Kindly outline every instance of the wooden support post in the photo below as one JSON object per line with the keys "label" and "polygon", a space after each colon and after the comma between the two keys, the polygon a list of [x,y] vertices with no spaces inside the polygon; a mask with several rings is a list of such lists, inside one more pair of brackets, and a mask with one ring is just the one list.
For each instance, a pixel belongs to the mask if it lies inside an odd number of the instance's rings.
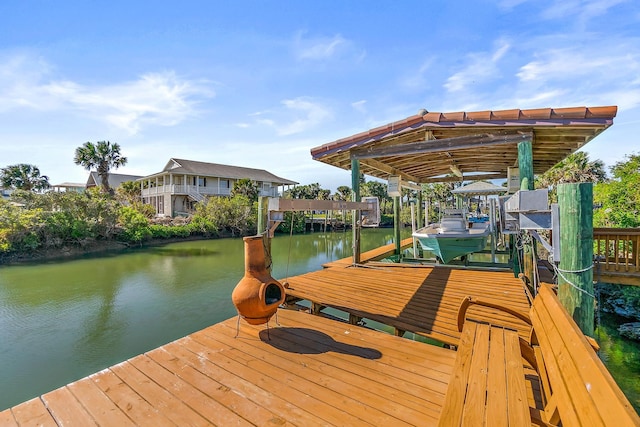
{"label": "wooden support post", "polygon": [[401,223],[400,214],[400,197],[397,196],[393,198],[394,218],[394,232],[395,254],[400,256],[401,250],[400,227],[400,221]]}
{"label": "wooden support post", "polygon": [[422,190],[421,190],[419,191],[418,192],[417,204],[416,219],[416,228],[419,229],[423,227],[423,197]]}
{"label": "wooden support post", "polygon": [[[352,210],[352,217],[353,249],[353,264],[359,264],[361,260],[360,233],[360,210]],[[352,194],[354,202],[360,202],[360,175],[359,160],[353,158],[351,161]]]}
{"label": "wooden support post", "polygon": [[326,307],[320,304],[313,302],[312,301],[311,308],[311,313],[315,315],[319,315],[324,308],[326,308]]}
{"label": "wooden support post", "polygon": [[523,141],[518,144],[518,163],[520,179],[520,183],[522,184],[524,178],[527,178],[528,184],[526,190],[534,190],[534,175],[533,164],[532,141]]}
{"label": "wooden support post", "polygon": [[558,297],[585,335],[594,336],[594,316],[593,259],[593,183],[558,184],[558,202],[560,210],[560,237],[561,257],[559,266],[558,285]]}
{"label": "wooden support post", "polygon": [[[523,141],[518,144],[518,162],[520,178],[521,190],[534,190],[534,173],[533,164],[532,141],[528,140],[529,141]],[[533,288],[534,273],[535,266],[533,264],[535,249],[533,243],[527,242],[523,246],[523,266],[523,272],[525,276],[526,283]]]}
{"label": "wooden support post", "polygon": [[353,325],[357,325],[361,322],[362,318],[363,317],[357,316],[355,315],[350,313],[349,316],[349,324]]}
{"label": "wooden support post", "polygon": [[265,196],[261,196],[258,200],[258,207],[257,230],[257,234],[261,234],[265,232],[268,228],[268,203],[269,197]]}
{"label": "wooden support post", "polygon": [[265,266],[268,272],[272,272],[271,242],[271,238],[269,230],[268,213],[269,197],[261,196],[258,200],[258,214],[257,233],[258,235],[262,234],[265,257]]}

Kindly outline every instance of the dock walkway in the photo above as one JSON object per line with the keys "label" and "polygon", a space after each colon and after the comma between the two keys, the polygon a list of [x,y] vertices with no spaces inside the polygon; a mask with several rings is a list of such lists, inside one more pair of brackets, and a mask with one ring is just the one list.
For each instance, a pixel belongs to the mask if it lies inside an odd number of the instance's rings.
{"label": "dock walkway", "polygon": [[157,426],[174,425],[293,425],[303,426],[326,425],[413,425],[418,426],[435,425],[439,418],[456,353],[450,350],[408,340],[292,310],[280,310],[278,328],[272,318],[269,340],[264,326],[251,326],[241,322],[239,338],[235,338],[236,319],[232,318],[4,411],[0,412],[0,426],[40,425],[44,426],[79,425]]}
{"label": "dock walkway", "polygon": [[[364,318],[373,320],[395,328],[398,335],[408,331],[452,345],[457,345],[460,337],[457,325],[457,313],[463,299],[468,296],[481,297],[526,314],[530,306],[521,280],[514,277],[512,272],[471,270],[444,266],[422,266],[387,263],[372,263],[359,267],[337,264],[331,267],[297,276],[288,279],[289,287],[286,291],[290,300],[309,300],[315,312],[325,307],[331,307],[350,314],[352,319]],[[474,307],[468,312],[470,317],[516,329],[527,340],[531,327],[515,317],[496,310],[483,307]]]}

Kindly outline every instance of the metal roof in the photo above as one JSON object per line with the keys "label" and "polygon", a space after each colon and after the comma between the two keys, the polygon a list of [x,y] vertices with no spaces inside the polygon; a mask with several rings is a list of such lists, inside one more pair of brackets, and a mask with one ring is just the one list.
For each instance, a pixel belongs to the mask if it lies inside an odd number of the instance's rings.
{"label": "metal roof", "polygon": [[166,173],[206,176],[230,179],[241,179],[246,178],[254,181],[275,183],[281,185],[296,185],[298,182],[279,177],[265,170],[203,162],[183,159],[171,158],[161,172],[144,177],[143,179],[168,174]]}
{"label": "metal roof", "polygon": [[[137,175],[131,175],[110,173],[109,172],[108,177],[109,186],[114,189],[120,186],[124,182],[131,181],[135,181],[142,177]],[[86,187],[98,186],[102,185],[100,175],[95,171],[91,171],[87,180]]]}
{"label": "metal roof", "polygon": [[447,176],[455,169],[461,171],[465,180],[507,178],[507,167],[518,167],[518,153],[517,146],[520,141],[532,140],[534,174],[541,174],[583,146],[613,124],[617,111],[617,106],[595,107],[548,108],[523,110],[517,109],[507,110],[445,113],[421,111],[416,115],[311,149],[313,159],[345,169],[350,171],[352,158],[360,160],[360,172],[383,180],[393,175],[401,176],[403,180],[418,183],[458,180],[461,178]]}
{"label": "metal roof", "polygon": [[455,189],[451,191],[453,194],[470,195],[468,196],[481,195],[495,195],[507,192],[508,189],[505,187],[497,186],[493,184],[487,182],[481,181],[476,181],[471,183]]}

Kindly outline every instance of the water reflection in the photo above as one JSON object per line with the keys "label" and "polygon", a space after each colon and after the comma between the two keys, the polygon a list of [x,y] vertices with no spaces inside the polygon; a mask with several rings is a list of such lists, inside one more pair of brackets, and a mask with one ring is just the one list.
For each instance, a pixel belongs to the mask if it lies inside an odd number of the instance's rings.
{"label": "water reflection", "polygon": [[[242,276],[244,267],[242,238],[183,242],[159,247],[134,249],[101,257],[91,256],[73,260],[0,267],[0,406],[0,410],[21,402],[235,315],[235,310],[230,301],[231,290]],[[321,268],[323,263],[350,256],[352,234],[348,232],[275,237],[272,246],[274,277],[281,278]],[[362,237],[363,251],[391,242],[392,233],[388,230],[366,230]]]}

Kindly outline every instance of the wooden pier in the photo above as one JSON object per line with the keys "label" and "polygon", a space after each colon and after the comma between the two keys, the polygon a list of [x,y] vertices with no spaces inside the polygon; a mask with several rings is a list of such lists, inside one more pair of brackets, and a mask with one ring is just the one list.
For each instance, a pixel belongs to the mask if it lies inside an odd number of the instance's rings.
{"label": "wooden pier", "polygon": [[451,350],[412,341],[296,311],[280,310],[278,327],[272,319],[269,333],[263,326],[252,326],[242,323],[236,339],[236,318],[217,324],[0,413],[0,426],[108,425],[128,426],[135,425],[163,426],[168,425],[294,425],[303,426],[326,425],[434,425],[438,420],[456,354]]}
{"label": "wooden pier", "polygon": [[[176,425],[347,425],[351,426],[384,425],[402,426],[457,425],[458,418],[474,425],[492,425],[492,420],[503,419],[506,425],[556,424],[565,417],[579,417],[582,412],[597,425],[607,425],[611,415],[620,419],[619,425],[633,425],[640,421],[592,349],[549,288],[546,299],[533,311],[522,283],[509,272],[480,271],[441,266],[404,266],[372,262],[366,268],[340,265],[290,278],[288,296],[313,300],[318,312],[321,304],[350,312],[351,320],[362,317],[380,321],[403,331],[411,331],[449,344],[457,350],[410,340],[330,318],[312,315],[296,306],[280,311],[267,330],[265,325],[251,326],[242,321],[238,332],[234,317],[4,411],[0,412],[0,426]],[[596,384],[601,399],[580,395],[577,414],[569,405],[584,387],[563,384],[554,361],[564,365],[571,362],[590,384]],[[558,334],[566,334],[571,341],[571,358],[556,353]],[[491,307],[483,307],[478,297],[516,312],[518,317]],[[535,322],[544,310],[556,313],[541,324]],[[462,303],[468,295],[475,298],[471,305]],[[620,407],[615,413],[607,410],[614,403]]]}
{"label": "wooden pier", "polygon": [[[395,328],[397,336],[406,332],[411,332],[452,345],[457,345],[460,338],[457,320],[457,313],[463,299],[468,296],[481,296],[525,314],[530,306],[521,280],[514,277],[513,273],[462,269],[445,266],[416,266],[387,263],[370,263],[360,267],[336,266],[290,278],[287,293],[291,300],[309,300],[312,304],[312,311],[317,314],[327,306],[349,313],[352,324],[363,318],[373,320]],[[498,323],[519,331],[523,339],[529,335],[529,325],[512,316],[490,308],[475,308],[469,316],[493,323]]]}

